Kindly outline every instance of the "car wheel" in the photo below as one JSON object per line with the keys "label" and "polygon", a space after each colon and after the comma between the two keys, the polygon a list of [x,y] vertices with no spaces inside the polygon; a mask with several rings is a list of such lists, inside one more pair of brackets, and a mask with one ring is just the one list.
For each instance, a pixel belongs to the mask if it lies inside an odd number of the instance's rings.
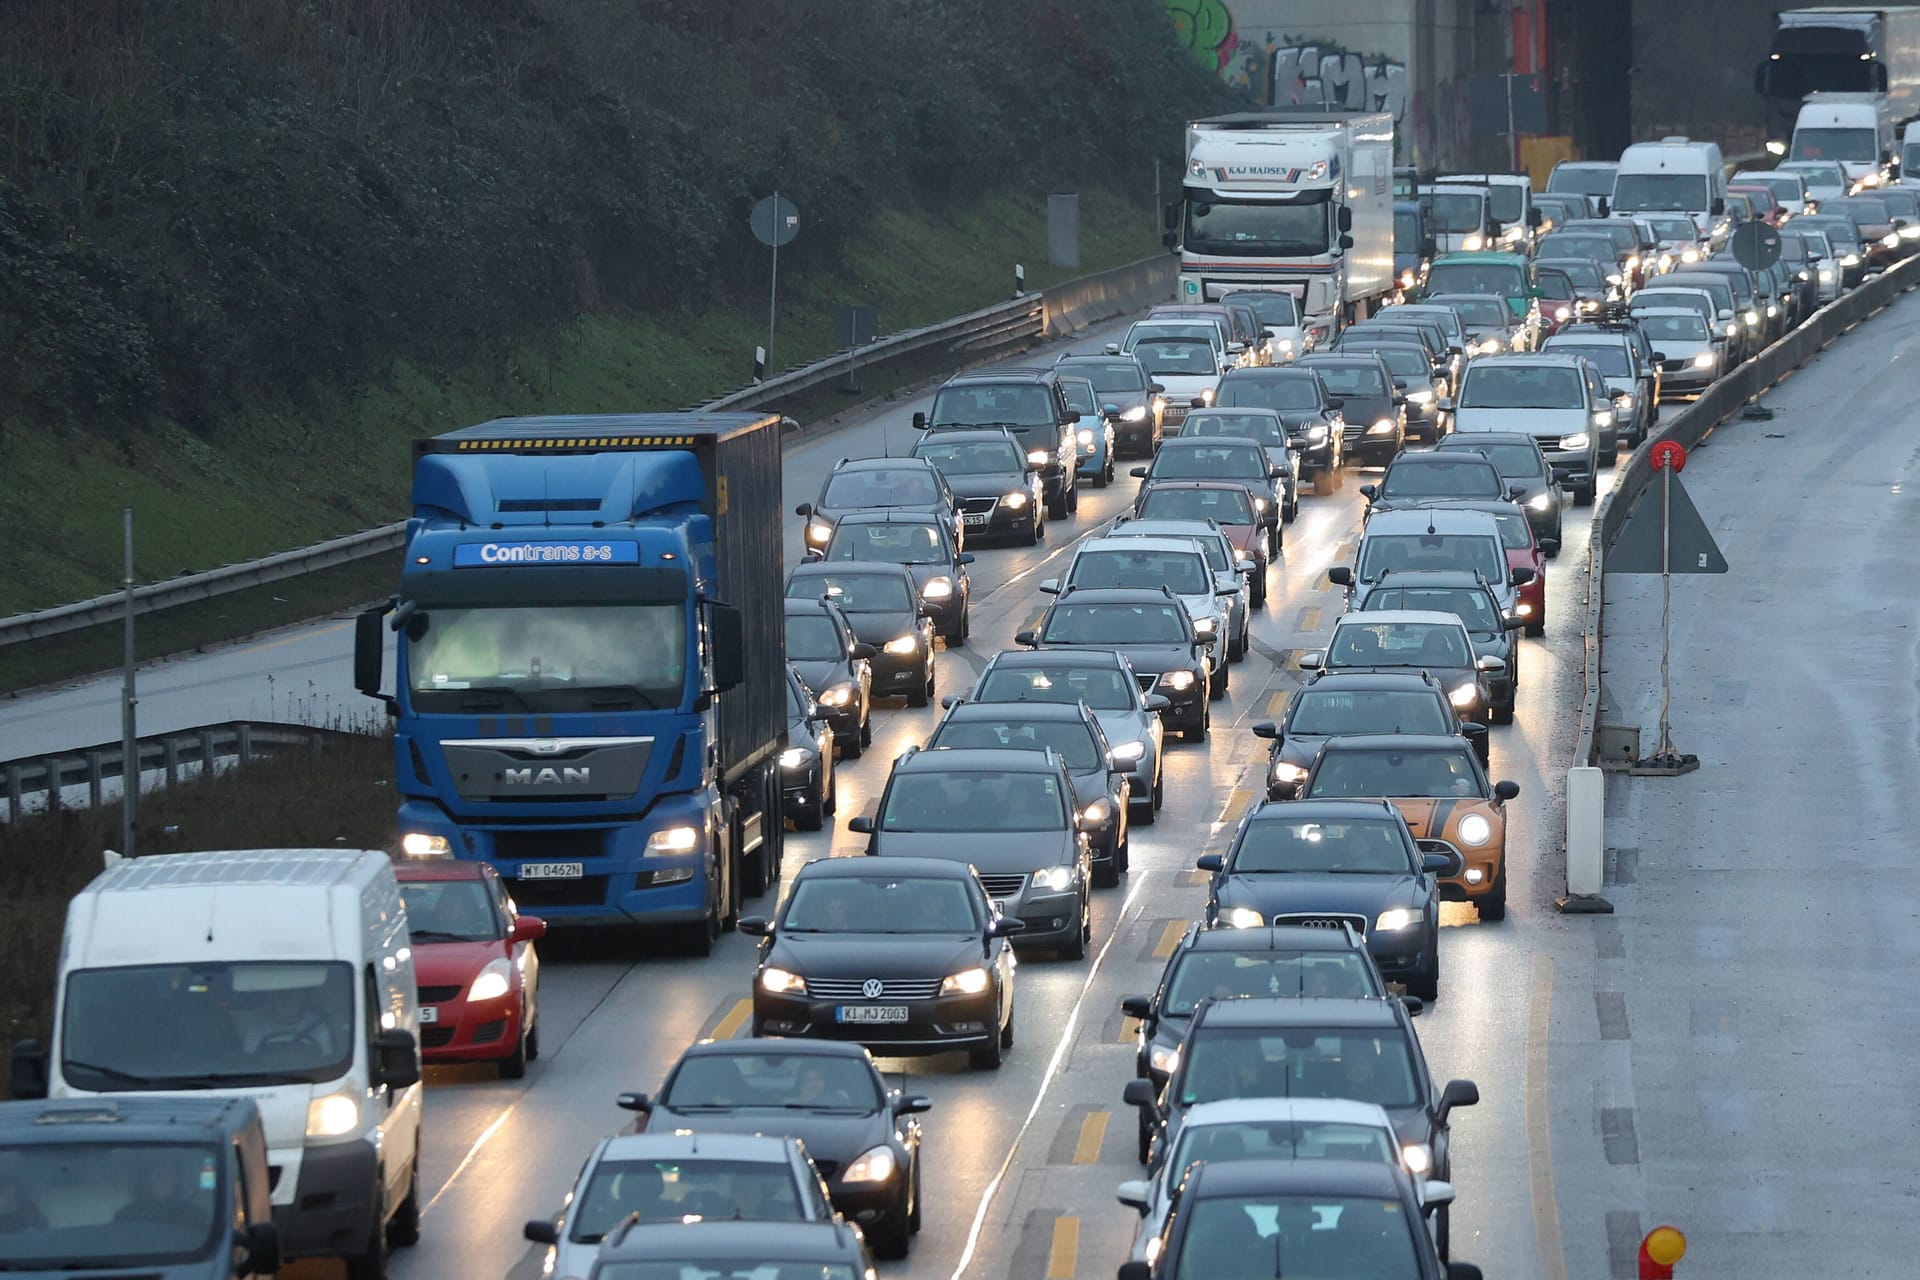
{"label": "car wheel", "polygon": [[527,1057],[530,1062],[538,1060],[540,1053],[539,1026],[537,1007],[527,1037]]}
{"label": "car wheel", "polygon": [[1515,716],[1515,702],[1512,698],[1505,702],[1494,706],[1491,710],[1492,723],[1505,725],[1513,723]]}
{"label": "car wheel", "polygon": [[1543,635],[1545,630],[1545,622],[1544,615],[1528,618],[1524,634],[1530,637],[1539,637]]}
{"label": "car wheel", "polygon": [[1067,490],[1066,509],[1069,514],[1077,513],[1079,502],[1079,488],[1077,482]]}
{"label": "car wheel", "polygon": [[1131,812],[1126,815],[1128,826],[1122,832],[1121,838],[1115,852],[1113,861],[1116,871],[1122,875],[1130,870],[1130,836]]}
{"label": "car wheel", "polygon": [[1208,697],[1210,701],[1220,700],[1226,696],[1229,690],[1231,667],[1226,663],[1222,663],[1217,672],[1209,678]]}
{"label": "car wheel", "polygon": [[859,759],[862,755],[864,750],[867,731],[863,724],[862,729],[848,738],[839,741],[842,758],[847,759]]}
{"label": "car wheel", "polygon": [[911,1179],[911,1206],[909,1210],[909,1224],[912,1231],[917,1234],[921,1228],[922,1223],[921,1200],[921,1182],[917,1154],[913,1159]]}
{"label": "car wheel", "polygon": [[1087,942],[1090,931],[1090,912],[1084,894],[1080,901],[1080,918],[1070,940],[1061,944],[1057,951],[1062,959],[1073,961],[1084,959],[1087,953]]}
{"label": "car wheel", "polygon": [[1000,1032],[999,1043],[1002,1050],[1009,1050],[1015,1046],[1015,1022],[1017,1015],[1017,1001],[1010,998],[1006,1020]]}
{"label": "car wheel", "polygon": [[1103,471],[1102,487],[1112,484],[1115,480],[1117,475],[1114,455],[1117,445],[1109,449],[1107,461]]}
{"label": "car wheel", "polygon": [[1136,1108],[1137,1126],[1137,1161],[1145,1166],[1150,1160],[1153,1130],[1145,1108]]}
{"label": "car wheel", "polygon": [[1437,1000],[1440,971],[1437,931],[1430,941],[1430,961],[1426,968],[1414,976],[1407,984],[1408,993],[1430,1003]]}
{"label": "car wheel", "polygon": [[1155,824],[1157,816],[1155,803],[1151,797],[1136,799],[1130,802],[1130,820],[1132,824],[1150,826]]}
{"label": "car wheel", "polygon": [[1151,794],[1151,807],[1155,814],[1164,803],[1164,774],[1157,772],[1153,783]]}
{"label": "car wheel", "polygon": [[1243,630],[1229,645],[1228,658],[1230,662],[1240,662],[1245,660],[1248,653],[1250,638],[1247,632]]}
{"label": "car wheel", "polygon": [[1442,1206],[1436,1211],[1435,1228],[1435,1242],[1437,1251],[1443,1263],[1450,1260],[1450,1219],[1449,1206]]}
{"label": "car wheel", "polygon": [[1120,866],[1117,852],[1103,864],[1096,863],[1093,869],[1093,882],[1095,887],[1105,889],[1117,887],[1120,881]]}
{"label": "car wheel", "polygon": [[521,1079],[526,1075],[528,1060],[526,1037],[523,1031],[516,1044],[513,1053],[497,1062],[500,1079]]}
{"label": "car wheel", "polygon": [[[388,1272],[388,1257],[385,1224],[377,1210],[368,1238],[362,1253],[344,1259],[347,1280],[386,1280]],[[377,1180],[370,1201],[373,1206],[383,1206],[385,1193]]]}
{"label": "car wheel", "polygon": [[993,1036],[987,1044],[969,1050],[969,1063],[972,1069],[998,1071],[1004,1060],[1004,1047],[1003,1042],[1005,1034],[1004,1028],[999,1035]]}
{"label": "car wheel", "polygon": [[1092,486],[1098,489],[1103,489],[1109,486],[1112,479],[1112,473],[1110,465],[1097,468],[1091,479]]}
{"label": "car wheel", "polygon": [[409,1178],[407,1195],[386,1226],[386,1242],[389,1248],[415,1246],[420,1239],[420,1207],[418,1187],[419,1138],[416,1132],[415,1143],[415,1166]]}
{"label": "car wheel", "polygon": [[1210,728],[1210,700],[1202,703],[1202,715],[1200,723],[1196,726],[1182,731],[1182,740],[1189,743],[1202,743],[1208,740]]}
{"label": "car wheel", "polygon": [[907,705],[912,708],[923,708],[929,705],[935,691],[935,673],[930,663],[925,680],[916,682],[906,695]]}
{"label": "car wheel", "polygon": [[1283,507],[1282,516],[1284,522],[1289,523],[1294,522],[1298,514],[1298,499],[1296,490],[1294,494],[1286,499]]}
{"label": "car wheel", "polygon": [[1591,480],[1576,490],[1575,499],[1575,504],[1579,506],[1591,506],[1595,502],[1597,491],[1597,478]]}
{"label": "car wheel", "polygon": [[1060,495],[1047,499],[1045,515],[1047,519],[1057,521],[1066,519],[1068,514],[1067,502],[1063,491]]}
{"label": "car wheel", "polygon": [[1502,869],[1496,878],[1492,891],[1478,902],[1479,915],[1482,922],[1497,922],[1505,920],[1507,913],[1507,881],[1506,870],[1503,863]]}
{"label": "car wheel", "polygon": [[870,708],[868,714],[864,716],[861,722],[859,739],[860,745],[863,749],[872,744],[872,728]]}
{"label": "car wheel", "polygon": [[889,1260],[900,1260],[908,1257],[911,1247],[912,1231],[909,1217],[908,1196],[903,1191],[899,1204],[888,1211],[881,1223],[867,1231],[867,1238],[872,1244],[874,1255]]}
{"label": "car wheel", "polygon": [[823,794],[817,792],[814,796],[804,804],[795,815],[794,821],[797,830],[805,832],[818,832],[825,826],[826,802]]}

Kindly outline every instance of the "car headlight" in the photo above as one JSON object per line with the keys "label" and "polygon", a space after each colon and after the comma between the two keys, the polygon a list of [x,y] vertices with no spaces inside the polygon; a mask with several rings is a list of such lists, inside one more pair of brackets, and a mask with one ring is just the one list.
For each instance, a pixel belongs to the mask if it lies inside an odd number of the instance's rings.
{"label": "car headlight", "polygon": [[1307,437],[1309,444],[1316,445],[1326,442],[1329,436],[1329,427],[1325,424],[1313,424],[1308,428]]}
{"label": "car headlight", "polygon": [[1406,398],[1410,403],[1419,404],[1431,403],[1435,397],[1434,393],[1431,389],[1409,391]]}
{"label": "car headlight", "polygon": [[1109,820],[1112,814],[1112,806],[1105,797],[1096,799],[1082,810],[1081,817],[1088,822],[1103,823]]}
{"label": "car headlight", "polygon": [[975,966],[949,975],[943,979],[940,989],[940,995],[975,995],[986,991],[990,982],[990,976],[984,967]]}
{"label": "car headlight", "polygon": [[1424,911],[1420,908],[1393,908],[1379,914],[1375,923],[1376,930],[1387,932],[1402,931],[1424,921]]}
{"label": "car headlight", "polygon": [[761,972],[759,981],[762,989],[774,994],[799,993],[805,991],[805,981],[800,975],[776,966],[767,966]]}
{"label": "car headlight", "polygon": [[1393,433],[1396,428],[1396,423],[1389,419],[1380,419],[1370,427],[1368,434],[1374,436],[1389,435]]}
{"label": "car headlight", "polygon": [[1468,252],[1477,252],[1485,246],[1485,238],[1477,233],[1471,233],[1466,236],[1462,242],[1462,250]]}
{"label": "car headlight", "polygon": [[1777,305],[1769,303],[1766,309],[1766,314],[1768,318],[1777,318],[1778,314],[1778,309]]}
{"label": "car headlight", "polygon": [[797,769],[808,763],[812,753],[805,748],[793,747],[782,751],[777,759],[781,768],[790,770]]}
{"label": "car headlight", "polygon": [[908,634],[896,638],[887,642],[882,648],[885,653],[893,655],[910,655],[917,651],[919,643],[918,635]]}
{"label": "car headlight", "polygon": [[1220,913],[1219,920],[1222,925],[1228,928],[1243,929],[1264,927],[1267,922],[1265,916],[1257,909],[1246,907],[1232,907]]}
{"label": "car headlight", "polygon": [[1688,247],[1681,252],[1680,259],[1683,263],[1693,263],[1699,261],[1701,256],[1697,247]]}
{"label": "car headlight", "polygon": [[1610,273],[1605,276],[1606,282],[1610,285],[1618,286],[1624,281],[1620,273]]}
{"label": "car headlight", "polygon": [[1750,309],[1744,313],[1743,318],[1746,324],[1750,326],[1756,327],[1760,324],[1761,316],[1755,311]]}
{"label": "car headlight", "polygon": [[1897,232],[1890,232],[1881,238],[1881,242],[1884,247],[1891,248],[1897,247],[1899,242],[1899,236]]}
{"label": "car headlight", "polygon": [[1024,507],[1029,502],[1029,494],[1023,490],[1016,490],[1007,494],[1002,498],[1002,502],[1011,509],[1017,510]]}
{"label": "car headlight", "polygon": [[316,1138],[338,1137],[353,1132],[358,1126],[360,1114],[359,1101],[348,1093],[336,1093],[310,1100],[307,1118],[306,1136]]}
{"label": "car headlight", "polygon": [[833,707],[845,707],[852,701],[854,694],[854,687],[848,683],[841,683],[830,687],[821,694],[819,700],[822,705]]}
{"label": "car headlight", "polygon": [[1455,708],[1465,708],[1473,706],[1478,700],[1479,693],[1476,685],[1470,683],[1458,686],[1450,691],[1449,697],[1450,701]]}
{"label": "car headlight", "polygon": [[1292,338],[1280,338],[1278,341],[1278,348],[1284,352],[1291,352],[1294,344]]}
{"label": "car headlight", "polygon": [[1125,410],[1121,415],[1122,420],[1129,422],[1137,422],[1145,420],[1149,412],[1146,406],[1136,405]]}
{"label": "car headlight", "polygon": [[1112,749],[1112,755],[1116,762],[1127,763],[1138,761],[1143,757],[1147,744],[1139,739],[1115,745]]}
{"label": "car headlight", "polygon": [[1859,255],[1850,253],[1840,258],[1840,266],[1844,268],[1850,268],[1858,265],[1860,261]]}
{"label": "car headlight", "polygon": [[700,829],[690,825],[677,825],[652,832],[647,839],[645,850],[647,854],[664,853],[677,854],[694,852],[699,846],[701,837]]}
{"label": "car headlight", "polygon": [[1554,314],[1557,321],[1567,321],[1571,316],[1573,311],[1567,306],[1563,305],[1556,308]]}
{"label": "car headlight", "polygon": [[1701,352],[1694,357],[1692,362],[1695,368],[1706,369],[1711,368],[1715,363],[1715,355],[1711,352]]}
{"label": "car headlight", "polygon": [[1494,354],[1500,352],[1504,345],[1501,339],[1494,337],[1488,337],[1481,342],[1478,347],[1479,352],[1483,354]]}
{"label": "car headlight", "polygon": [[943,600],[952,596],[954,589],[954,584],[951,579],[944,576],[937,576],[930,579],[922,590],[923,598],[929,600]]}
{"label": "car headlight", "polygon": [[1048,463],[1052,456],[1048,451],[1041,449],[1028,451],[1027,460],[1030,465],[1042,466]]}
{"label": "car headlight", "polygon": [[1617,408],[1626,409],[1632,409],[1635,405],[1635,395],[1630,392],[1622,392],[1615,396],[1613,402]]}
{"label": "car headlight", "polygon": [[1551,495],[1544,492],[1528,500],[1527,505],[1529,509],[1537,511],[1544,511],[1549,509],[1551,505]]}
{"label": "car headlight", "polygon": [[1091,429],[1085,428],[1080,428],[1077,433],[1078,442],[1082,445],[1091,445],[1094,441],[1094,433]]}
{"label": "car headlight", "polygon": [[1194,619],[1193,626],[1196,634],[1204,638],[1213,636],[1217,628],[1217,620],[1212,617]]}
{"label": "car headlight", "polygon": [[475,1002],[496,999],[504,996],[510,991],[512,971],[510,962],[503,956],[490,961],[475,978],[467,994],[468,1000]]}
{"label": "car headlight", "polygon": [[1429,1148],[1424,1144],[1407,1144],[1402,1147],[1401,1156],[1403,1165],[1408,1172],[1416,1176],[1425,1176],[1432,1169],[1432,1157]]}
{"label": "car headlight", "polygon": [[830,540],[833,529],[831,525],[823,522],[815,521],[806,525],[805,538],[808,543],[823,546]]}
{"label": "car headlight", "polygon": [[881,1145],[865,1151],[846,1167],[840,1176],[844,1183],[880,1183],[888,1181],[894,1177],[897,1167],[896,1158],[889,1146]]}
{"label": "car headlight", "polygon": [[439,857],[450,857],[452,852],[450,841],[445,836],[418,832],[408,832],[401,837],[402,850],[406,856],[416,858]]}
{"label": "car headlight", "polygon": [[1266,499],[1254,496],[1251,500],[1252,508],[1256,514],[1262,513],[1266,508]]}
{"label": "car headlight", "polygon": [[1412,289],[1416,279],[1415,272],[1410,268],[1404,270],[1400,273],[1399,282],[1403,289]]}
{"label": "car headlight", "polygon": [[1305,780],[1309,769],[1296,763],[1285,761],[1280,761],[1275,763],[1272,769],[1272,778],[1277,782],[1297,784]]}
{"label": "car headlight", "polygon": [[1478,847],[1485,844],[1492,835],[1491,823],[1481,814],[1468,814],[1458,823],[1457,832],[1461,843],[1473,847]]}
{"label": "car headlight", "polygon": [[1192,688],[1196,682],[1196,678],[1192,672],[1187,670],[1180,670],[1167,673],[1160,681],[1175,691],[1184,691]]}
{"label": "car headlight", "polygon": [[1589,445],[1591,437],[1587,432],[1579,432],[1562,437],[1557,444],[1561,450],[1580,450],[1585,448]]}
{"label": "car headlight", "polygon": [[1201,391],[1200,396],[1204,404],[1209,405],[1213,403],[1216,392],[1215,388],[1206,388]]}
{"label": "car headlight", "polygon": [[1152,1070],[1164,1074],[1171,1075],[1178,1069],[1181,1057],[1180,1049],[1176,1046],[1164,1046],[1156,1045],[1149,1050],[1149,1062]]}
{"label": "car headlight", "polygon": [[1072,866],[1054,866],[1040,869],[1032,874],[1032,885],[1035,889],[1053,892],[1062,892],[1073,888],[1076,876],[1076,869]]}
{"label": "car headlight", "polygon": [[1830,282],[1833,278],[1833,269],[1823,267],[1818,270],[1818,277],[1821,282]]}
{"label": "car headlight", "polygon": [[1730,338],[1738,337],[1739,332],[1738,324],[1730,322],[1726,327],[1726,336]]}
{"label": "car headlight", "polygon": [[1615,415],[1611,408],[1607,408],[1596,411],[1593,416],[1593,421],[1596,426],[1604,427],[1613,421]]}

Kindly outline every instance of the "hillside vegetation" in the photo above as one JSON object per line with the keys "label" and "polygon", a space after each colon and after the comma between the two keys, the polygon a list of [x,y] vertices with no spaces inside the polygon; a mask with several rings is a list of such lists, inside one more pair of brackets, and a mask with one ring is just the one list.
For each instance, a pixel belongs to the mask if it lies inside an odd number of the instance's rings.
{"label": "hillside vegetation", "polygon": [[[992,255],[995,222],[1022,238],[1032,281],[1048,191],[1082,190],[1090,268],[1151,251],[1151,160],[1178,158],[1180,120],[1220,106],[1223,90],[1178,48],[1158,0],[375,0],[10,0],[0,44],[0,507],[15,536],[54,555],[27,581],[8,584],[0,609],[86,595],[97,569],[49,498],[72,490],[68,511],[129,501],[177,532],[142,557],[141,576],[160,576],[394,516],[399,452],[369,447],[369,434],[407,435],[425,424],[359,421],[401,399],[418,419],[444,391],[468,414],[503,408],[675,407],[740,382],[765,315],[766,254],[746,229],[746,209],[776,187],[801,207],[804,226],[780,263],[799,313],[782,365],[826,346],[833,303],[887,298],[886,327],[918,321],[909,293],[965,310],[1003,293],[1019,246]],[[279,536],[194,516],[219,489],[278,467],[296,494],[230,496],[229,504],[278,511]],[[576,382],[646,400],[584,403],[554,397],[552,370],[598,346],[605,359]]]}

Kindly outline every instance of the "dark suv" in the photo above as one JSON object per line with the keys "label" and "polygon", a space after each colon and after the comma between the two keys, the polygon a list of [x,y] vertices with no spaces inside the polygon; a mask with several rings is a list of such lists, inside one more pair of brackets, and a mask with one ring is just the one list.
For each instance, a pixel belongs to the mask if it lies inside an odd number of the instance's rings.
{"label": "dark suv", "polygon": [[1077,508],[1077,426],[1081,414],[1070,406],[1060,384],[1062,370],[1021,367],[959,375],[948,380],[936,393],[931,413],[915,413],[913,426],[930,431],[1002,426],[1013,433],[1026,453],[1028,463],[1040,471],[1049,518],[1064,519]]}

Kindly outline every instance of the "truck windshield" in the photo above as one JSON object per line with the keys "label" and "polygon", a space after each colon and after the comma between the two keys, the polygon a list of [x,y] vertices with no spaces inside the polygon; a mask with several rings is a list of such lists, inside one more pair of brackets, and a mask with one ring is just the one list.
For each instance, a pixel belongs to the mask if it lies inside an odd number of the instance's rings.
{"label": "truck windshield", "polygon": [[215,1146],[175,1143],[62,1142],[0,1146],[0,1271],[52,1271],[176,1265],[209,1256],[215,1246],[215,1232],[228,1221],[225,1159]]}
{"label": "truck windshield", "polygon": [[1903,150],[1902,166],[1901,170],[1903,174],[1920,174],[1920,144],[1909,144]]}
{"label": "truck windshield", "polygon": [[1790,155],[1795,160],[1834,160],[1859,163],[1875,163],[1879,158],[1876,131],[1868,128],[1807,128],[1794,130]]}
{"label": "truck windshield", "polygon": [[1441,234],[1459,234],[1480,232],[1483,228],[1486,201],[1479,194],[1436,192],[1431,194],[1428,201],[1429,215],[1433,232]]}
{"label": "truck windshield", "polygon": [[407,631],[409,681],[416,708],[424,712],[501,709],[535,712],[652,709],[678,706],[684,686],[687,640],[685,607],[677,603],[638,605],[597,604],[521,606],[442,607],[420,616]]}
{"label": "truck windshield", "polygon": [[1310,256],[1328,253],[1330,246],[1330,191],[1306,192],[1300,200],[1232,200],[1193,195],[1186,201],[1186,222],[1182,246],[1187,252],[1231,256]]}
{"label": "truck windshield", "polygon": [[1394,224],[1394,248],[1397,253],[1419,253],[1421,248],[1420,225],[1418,215],[1412,211],[1402,210],[1395,213]]}
{"label": "truck windshield", "polygon": [[68,977],[62,1013],[61,1074],[72,1087],[92,1092],[200,1089],[230,1085],[328,1082],[342,1077],[351,1065],[357,1040],[353,968],[346,963],[260,961],[151,965],[77,970]]}
{"label": "truck windshield", "polygon": [[1706,178],[1699,174],[1669,173],[1631,173],[1618,175],[1612,206],[1615,214],[1642,211],[1683,211],[1706,210],[1709,204]]}

